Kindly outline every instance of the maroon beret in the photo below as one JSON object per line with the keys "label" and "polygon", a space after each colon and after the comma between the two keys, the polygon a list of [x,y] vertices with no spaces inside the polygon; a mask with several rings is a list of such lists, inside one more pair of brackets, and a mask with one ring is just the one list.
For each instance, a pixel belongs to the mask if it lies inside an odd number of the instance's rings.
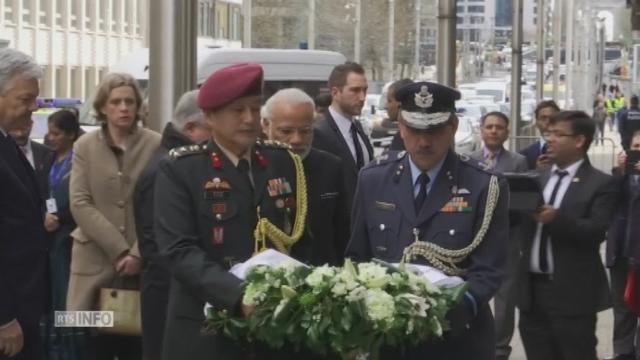
{"label": "maroon beret", "polygon": [[246,63],[232,65],[219,69],[208,77],[204,82],[200,88],[197,101],[199,107],[203,110],[216,110],[226,105],[243,96],[262,95],[263,70],[260,64]]}

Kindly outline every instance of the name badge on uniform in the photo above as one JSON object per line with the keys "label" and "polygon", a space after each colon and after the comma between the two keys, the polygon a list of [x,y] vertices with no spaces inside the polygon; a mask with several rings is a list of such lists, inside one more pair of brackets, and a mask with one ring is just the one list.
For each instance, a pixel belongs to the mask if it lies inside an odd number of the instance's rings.
{"label": "name badge on uniform", "polygon": [[465,197],[453,197],[446,203],[440,211],[446,213],[467,212],[471,212],[472,208],[464,198]]}
{"label": "name badge on uniform", "polygon": [[50,198],[46,200],[46,209],[47,213],[53,214],[58,212],[57,203],[55,198]]}
{"label": "name badge on uniform", "polygon": [[375,207],[378,209],[388,211],[394,211],[396,207],[396,205],[392,203],[383,202],[379,201],[375,201]]}

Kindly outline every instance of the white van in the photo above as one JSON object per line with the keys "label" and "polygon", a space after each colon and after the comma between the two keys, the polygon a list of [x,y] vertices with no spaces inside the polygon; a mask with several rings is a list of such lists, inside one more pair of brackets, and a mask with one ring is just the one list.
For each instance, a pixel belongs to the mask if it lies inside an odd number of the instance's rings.
{"label": "white van", "polygon": [[[197,84],[200,85],[211,74],[219,69],[232,64],[251,62],[261,64],[264,70],[264,99],[266,99],[282,88],[297,87],[309,94],[312,98],[323,92],[329,92],[327,84],[330,73],[335,66],[346,62],[346,57],[338,52],[318,50],[282,49],[228,48],[201,47],[197,48]],[[109,68],[111,72],[124,72],[133,75],[138,81],[142,89],[146,90],[148,79],[149,49],[145,48],[125,57],[122,62]],[[86,102],[81,112],[80,118],[90,122],[90,106],[93,102],[93,95]]]}
{"label": "white van", "polygon": [[264,94],[265,99],[281,88],[296,87],[303,90],[313,97],[322,92],[328,92],[327,81],[332,70],[336,65],[345,63],[346,57],[338,52],[319,50],[280,49],[262,49],[244,48],[240,49],[228,48],[217,48],[203,51],[198,60],[197,83],[201,84],[210,74],[223,67],[237,63],[251,62],[261,64],[264,70],[265,89]]}

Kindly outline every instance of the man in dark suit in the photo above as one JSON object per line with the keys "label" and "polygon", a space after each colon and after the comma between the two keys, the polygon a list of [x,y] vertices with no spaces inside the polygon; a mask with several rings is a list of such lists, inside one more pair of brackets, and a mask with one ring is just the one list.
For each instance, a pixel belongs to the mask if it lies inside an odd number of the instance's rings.
{"label": "man in dark suit", "polygon": [[[508,187],[505,181],[488,172],[474,160],[451,150],[459,119],[455,115],[455,100],[460,99],[460,92],[436,83],[418,82],[399,88],[396,96],[401,103],[399,127],[407,152],[390,152],[362,170],[353,206],[352,233],[346,255],[360,262],[376,258],[391,262],[399,262],[405,250],[414,257],[408,261],[429,262],[418,254],[421,250],[444,259],[441,263],[428,263],[451,275],[459,275],[468,283],[468,290],[457,305],[447,313],[451,328],[442,341],[434,340],[408,350],[403,356],[398,349],[385,349],[382,359],[406,359],[493,360],[495,351],[492,315],[488,303],[498,289],[502,279],[508,230]],[[449,250],[458,250],[464,255],[459,260],[448,257]],[[479,228],[487,229],[487,233],[478,233]],[[484,213],[492,214],[485,218]]]}
{"label": "man in dark suit", "polygon": [[302,158],[307,181],[308,207],[307,228],[303,240],[292,249],[292,255],[297,259],[306,263],[315,265],[332,264],[342,264],[344,253],[349,236],[349,215],[346,200],[347,196],[343,181],[341,160],[332,154],[311,147],[313,136],[313,116],[314,102],[307,94],[297,88],[282,89],[268,99],[262,110],[262,129],[269,139],[283,142],[291,145],[293,151]]}
{"label": "man in dark suit", "polygon": [[547,146],[544,135],[547,130],[551,116],[561,110],[553,100],[545,100],[538,104],[535,110],[535,124],[541,136],[540,139],[529,146],[519,151],[523,155],[526,157],[528,166],[531,170],[538,168],[548,167],[550,164],[550,160],[546,154]]}
{"label": "man in dark suit", "polygon": [[[162,356],[164,360],[203,360],[218,359],[243,360],[252,354],[222,334],[202,334],[205,304],[209,303],[216,309],[225,310],[239,316],[249,314],[254,308],[242,303],[243,289],[242,280],[227,271],[235,263],[245,261],[266,245],[285,252],[295,247],[303,234],[306,203],[297,207],[297,201],[302,195],[304,175],[299,157],[282,145],[256,142],[260,132],[260,108],[262,97],[263,75],[262,66],[255,64],[237,64],[217,70],[203,83],[198,96],[198,105],[203,110],[212,135],[206,144],[185,146],[171,151],[168,158],[161,161],[157,172],[155,188],[155,218],[154,231],[162,261],[166,263],[172,277]],[[266,244],[255,240],[254,233],[259,220],[263,223],[267,221],[286,234],[277,238],[269,229],[263,232]]]}
{"label": "man in dark suit", "polygon": [[28,56],[16,50],[6,48],[0,50],[0,71],[3,75],[0,79],[0,359],[34,360],[42,357],[38,326],[40,318],[44,313],[47,295],[47,247],[44,234],[43,203],[33,169],[24,155],[7,132],[30,121],[32,112],[36,109],[35,101],[39,93],[38,81],[42,74],[40,67]]}
{"label": "man in dark suit", "polygon": [[[395,96],[396,90],[404,86],[413,82],[411,79],[405,78],[396,81],[390,84],[387,89],[385,96],[386,100],[385,105],[389,121],[396,123],[398,122],[398,116],[401,104],[397,100]],[[399,151],[405,150],[403,141],[400,135],[399,130],[393,137],[392,141],[390,145],[389,149]]]}
{"label": "man in dark suit", "polygon": [[54,155],[50,148],[41,144],[30,140],[30,136],[33,124],[33,120],[29,119],[30,120],[21,125],[10,130],[9,133],[21,150],[35,171],[36,177],[38,182],[41,195],[45,199],[49,198],[48,176],[53,160]]}
{"label": "man in dark suit", "polygon": [[562,111],[551,117],[547,133],[548,155],[553,166],[541,172],[544,204],[527,221],[520,268],[520,318],[519,329],[528,360],[596,360],[596,342],[595,329],[597,312],[607,309],[611,304],[607,281],[599,250],[615,209],[617,190],[613,178],[592,167],[586,154],[595,134],[595,122],[583,111]]}
{"label": "man in dark suit", "polygon": [[154,217],[154,192],[155,178],[159,163],[167,154],[173,148],[200,143],[210,138],[210,131],[204,120],[202,111],[197,106],[198,90],[193,90],[182,95],[177,104],[173,119],[165,126],[162,136],[161,146],[151,159],[138,180],[134,194],[134,207],[139,250],[144,262],[141,278],[141,307],[142,329],[143,355],[147,360],[161,360],[161,355],[167,308],[169,296],[170,276],[165,264],[161,261],[153,229]]}
{"label": "man in dark suit", "polygon": [[361,125],[355,118],[360,115],[365,102],[368,85],[363,67],[356,63],[348,62],[335,67],[330,75],[328,82],[332,98],[332,102],[325,119],[320,121],[316,125],[312,147],[337,155],[342,161],[344,181],[348,197],[347,202],[349,210],[355,189],[359,170],[373,159],[373,148]]}
{"label": "man in dark suit", "polygon": [[[510,344],[514,329],[516,300],[517,296],[517,271],[521,248],[522,228],[518,222],[515,214],[510,213],[509,239],[507,245],[506,269],[503,283],[494,298],[494,309],[496,336],[496,360],[507,360],[511,352]],[[520,154],[506,150],[503,146],[509,135],[509,118],[501,112],[491,112],[484,115],[480,120],[481,136],[484,144],[483,148],[469,154],[470,157],[484,163],[490,170],[500,173],[519,173],[528,171],[526,158]]]}

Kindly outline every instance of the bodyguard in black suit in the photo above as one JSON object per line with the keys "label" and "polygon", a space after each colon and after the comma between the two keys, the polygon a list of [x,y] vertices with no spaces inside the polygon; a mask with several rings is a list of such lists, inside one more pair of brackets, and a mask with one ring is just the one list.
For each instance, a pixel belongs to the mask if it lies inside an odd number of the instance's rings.
{"label": "bodyguard in black suit", "polygon": [[[495,351],[493,320],[488,303],[498,289],[502,279],[508,235],[508,187],[506,182],[466,156],[456,154],[451,148],[458,122],[454,101],[460,98],[460,92],[435,83],[419,82],[400,88],[395,96],[402,102],[399,126],[407,151],[387,153],[361,171],[352,213],[352,233],[346,255],[358,261],[365,261],[376,258],[391,262],[399,262],[405,250],[413,254],[420,250],[447,258],[441,263],[430,263],[420,255],[408,260],[437,267],[450,275],[457,274],[467,282],[468,290],[458,304],[446,314],[452,327],[442,340],[435,339],[403,353],[398,349],[384,349],[382,359],[404,359],[493,360]],[[452,259],[447,254],[447,250],[459,250],[463,255],[463,259]]]}
{"label": "bodyguard in black suit", "polygon": [[134,207],[139,250],[144,261],[141,276],[141,308],[143,355],[148,360],[160,360],[161,357],[166,315],[169,297],[170,275],[166,267],[161,260],[153,230],[154,216],[154,191],[155,179],[160,161],[174,148],[199,143],[210,138],[210,132],[204,120],[202,112],[197,105],[197,98],[198,90],[185,93],[178,101],[172,121],[165,126],[162,136],[161,146],[151,159],[138,180],[134,194]]}
{"label": "bodyguard in black suit", "polygon": [[604,238],[616,205],[616,187],[613,178],[592,167],[586,154],[595,134],[595,122],[582,111],[564,111],[556,114],[550,120],[547,141],[549,148],[547,153],[554,165],[542,172],[542,185],[545,204],[524,224],[528,229],[525,233],[521,265],[520,315],[519,329],[528,360],[596,360],[596,342],[595,329],[597,313],[611,306],[606,276],[599,252],[600,245]]}
{"label": "bodyguard in black suit", "polygon": [[262,110],[262,121],[263,131],[269,139],[283,142],[291,145],[293,151],[303,158],[305,176],[307,180],[308,206],[307,228],[303,240],[293,248],[292,254],[296,259],[312,265],[341,264],[349,235],[349,216],[341,160],[335,156],[324,151],[311,148],[313,133],[312,125],[314,104],[312,99],[300,89],[291,88],[280,90],[268,99]]}
{"label": "bodyguard in black suit", "polygon": [[[405,78],[396,81],[390,84],[387,89],[385,96],[386,100],[385,105],[389,121],[397,123],[398,121],[398,117],[401,103],[396,100],[395,94],[396,90],[405,85],[409,84],[413,82],[411,79]],[[399,130],[393,137],[392,141],[389,147],[390,150],[401,151],[405,150],[404,143],[402,139]]]}
{"label": "bodyguard in black suit", "polygon": [[286,250],[296,247],[305,206],[297,207],[302,182],[296,180],[305,176],[295,164],[300,158],[282,146],[256,143],[260,130],[260,109],[262,89],[262,68],[255,64],[239,64],[223,68],[212,74],[203,84],[198,95],[198,104],[203,110],[213,137],[204,145],[192,145],[175,149],[160,163],[155,186],[155,234],[162,260],[166,262],[172,277],[163,351],[164,360],[200,359],[205,360],[218,359],[243,360],[252,354],[224,335],[202,335],[205,302],[238,315],[247,315],[252,309],[242,304],[242,281],[227,271],[233,264],[245,261],[264,246],[274,247],[274,238],[268,230],[266,244],[254,240],[254,231],[259,220],[268,221],[285,234]]}
{"label": "bodyguard in black suit", "polygon": [[[540,139],[529,146],[519,151],[523,155],[526,157],[528,166],[530,170],[542,167],[546,167],[550,165],[550,161],[546,154],[547,149],[547,145],[543,136]],[[545,100],[538,104],[535,110],[535,124],[541,135],[544,135],[547,130],[551,116],[560,110],[554,100]]]}
{"label": "bodyguard in black suit", "polygon": [[363,67],[356,63],[349,62],[335,67],[330,75],[328,83],[332,97],[332,103],[324,120],[317,121],[312,147],[334,154],[342,160],[344,181],[348,195],[347,202],[350,208],[357,181],[359,170],[373,159],[373,148],[360,123],[353,118],[360,114],[365,102],[368,85]]}
{"label": "bodyguard in black suit", "polygon": [[43,203],[33,169],[12,138],[8,136],[8,131],[29,121],[32,113],[36,108],[35,100],[39,92],[38,79],[42,76],[40,68],[30,57],[18,51],[6,48],[0,50],[0,73],[11,75],[0,82],[0,88],[4,91],[0,99],[0,359],[34,360],[42,357],[39,335],[39,321],[44,312],[48,293],[46,272],[47,266],[47,247],[44,234]]}

